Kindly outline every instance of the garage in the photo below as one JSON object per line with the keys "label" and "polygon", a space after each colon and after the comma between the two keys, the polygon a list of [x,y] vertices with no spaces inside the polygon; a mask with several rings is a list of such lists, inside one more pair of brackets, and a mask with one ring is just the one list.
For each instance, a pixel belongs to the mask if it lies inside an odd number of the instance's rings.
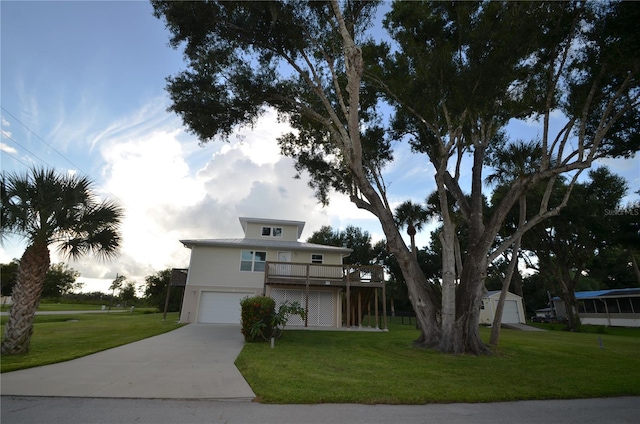
{"label": "garage", "polygon": [[[524,324],[525,322],[524,306],[521,297],[511,292],[507,292],[502,313],[501,323],[506,324],[515,324],[519,323]],[[496,311],[500,295],[500,290],[486,292],[488,293],[484,296],[480,305],[480,309],[479,320],[480,324],[488,325],[492,325],[497,311]]]}
{"label": "garage", "polygon": [[198,323],[240,324],[241,320],[241,309],[240,302],[243,298],[254,295],[253,293],[235,292],[223,292],[203,291],[200,296],[200,300],[198,318]]}
{"label": "garage", "polygon": [[518,311],[518,305],[516,300],[505,300],[502,319],[502,323],[521,323]]}

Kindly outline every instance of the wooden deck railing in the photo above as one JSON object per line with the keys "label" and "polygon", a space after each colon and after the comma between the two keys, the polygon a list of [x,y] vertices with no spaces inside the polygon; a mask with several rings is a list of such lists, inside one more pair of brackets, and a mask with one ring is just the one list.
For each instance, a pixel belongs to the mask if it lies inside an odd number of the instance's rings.
{"label": "wooden deck railing", "polygon": [[373,286],[378,286],[384,283],[384,272],[382,267],[377,265],[337,265],[311,264],[284,262],[267,262],[265,270],[265,283],[267,284],[289,280],[293,283],[297,282],[305,284],[308,279],[312,282],[321,281],[332,283],[344,283],[365,284]]}

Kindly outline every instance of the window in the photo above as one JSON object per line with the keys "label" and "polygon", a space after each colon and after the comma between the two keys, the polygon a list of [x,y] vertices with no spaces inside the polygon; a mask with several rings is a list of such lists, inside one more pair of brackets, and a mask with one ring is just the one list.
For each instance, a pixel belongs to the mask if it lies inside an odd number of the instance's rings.
{"label": "window", "polygon": [[316,264],[322,264],[323,262],[323,255],[321,254],[312,254],[311,257],[311,263]]}
{"label": "window", "polygon": [[244,251],[244,249],[241,253],[241,261],[240,270],[243,271],[264,272],[265,268],[266,256],[266,252],[256,251]]}
{"label": "window", "polygon": [[270,236],[277,237],[282,237],[283,230],[282,227],[262,227],[261,234],[261,235],[266,237]]}

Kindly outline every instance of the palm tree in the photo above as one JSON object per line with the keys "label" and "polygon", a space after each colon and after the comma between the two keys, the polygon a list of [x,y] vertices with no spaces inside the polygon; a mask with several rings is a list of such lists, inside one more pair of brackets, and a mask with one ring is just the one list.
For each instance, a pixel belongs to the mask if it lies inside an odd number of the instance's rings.
{"label": "palm tree", "polygon": [[405,201],[396,208],[394,213],[397,226],[402,227],[406,225],[407,229],[407,234],[409,235],[411,243],[411,251],[417,259],[417,252],[415,244],[415,234],[422,229],[424,225],[429,219],[429,213],[422,205],[414,203],[410,201]]}
{"label": "palm tree", "polygon": [[34,168],[24,174],[1,174],[0,189],[2,197],[0,239],[4,240],[9,235],[23,237],[28,245],[21,259],[16,284],[12,292],[13,303],[1,348],[1,354],[16,354],[28,352],[33,328],[33,320],[41,295],[46,273],[50,265],[49,245],[56,246],[63,255],[73,259],[90,254],[106,259],[115,256],[121,242],[119,227],[124,211],[112,201],[99,201],[92,190],[92,183],[88,178],[71,175],[59,175],[53,170]]}

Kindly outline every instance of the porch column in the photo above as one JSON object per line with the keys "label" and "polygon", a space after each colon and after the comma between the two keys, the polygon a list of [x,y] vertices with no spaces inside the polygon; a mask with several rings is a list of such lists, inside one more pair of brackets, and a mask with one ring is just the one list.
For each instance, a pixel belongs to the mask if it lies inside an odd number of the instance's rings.
{"label": "porch column", "polygon": [[374,289],[375,291],[374,295],[375,299],[375,320],[376,324],[375,328],[378,329],[379,329],[379,324],[378,305],[378,289],[377,287]]}
{"label": "porch column", "polygon": [[350,284],[349,277],[347,274],[346,287],[346,324],[347,328],[349,328],[351,324],[350,315],[351,317],[350,302]]}
{"label": "porch column", "polygon": [[383,280],[382,286],[383,302],[383,313],[384,329],[386,330],[388,329],[387,322],[386,300],[386,285]]}
{"label": "porch column", "polygon": [[359,288],[358,293],[358,327],[361,328],[362,326],[362,305],[361,292],[361,288]]}

